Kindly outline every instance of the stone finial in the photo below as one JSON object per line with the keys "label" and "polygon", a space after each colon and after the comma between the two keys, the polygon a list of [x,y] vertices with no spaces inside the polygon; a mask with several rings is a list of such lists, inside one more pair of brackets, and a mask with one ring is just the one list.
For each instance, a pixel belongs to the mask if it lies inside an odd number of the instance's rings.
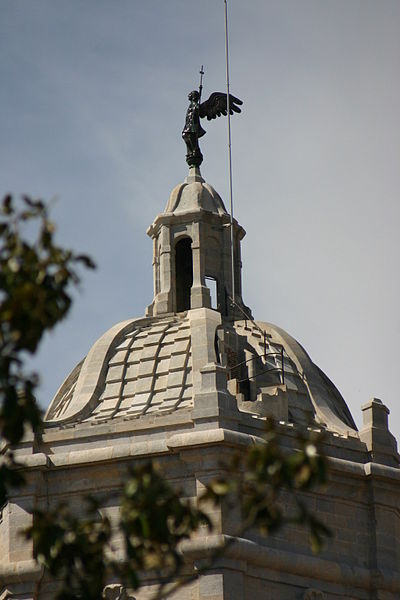
{"label": "stone finial", "polygon": [[362,406],[363,418],[363,424],[364,428],[369,427],[373,427],[378,428],[384,430],[388,430],[388,416],[390,413],[389,409],[385,406],[381,400],[373,397],[370,401]]}
{"label": "stone finial", "polygon": [[200,171],[200,167],[193,166],[189,168],[189,172],[188,175],[185,180],[185,183],[189,184],[194,182],[205,183],[205,181],[202,176]]}
{"label": "stone finial", "polygon": [[397,444],[394,436],[390,433],[388,423],[388,416],[390,412],[380,399],[376,398],[372,398],[369,402],[362,406],[363,418],[363,427],[360,432],[360,438],[366,445],[374,462],[391,466],[398,466],[400,461],[399,455],[397,451]]}

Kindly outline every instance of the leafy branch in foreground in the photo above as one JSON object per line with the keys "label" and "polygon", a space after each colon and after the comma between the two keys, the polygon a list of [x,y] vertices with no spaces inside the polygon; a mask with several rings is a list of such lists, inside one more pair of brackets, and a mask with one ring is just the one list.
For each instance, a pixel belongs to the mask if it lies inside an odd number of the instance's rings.
{"label": "leafy branch in foreground", "polygon": [[[242,520],[236,533],[240,535],[255,526],[263,535],[269,535],[285,525],[292,523],[302,524],[309,529],[311,547],[315,553],[321,550],[323,538],[330,535],[329,529],[314,517],[303,498],[304,493],[326,483],[326,473],[327,465],[321,449],[323,437],[319,432],[310,431],[306,433],[298,432],[295,439],[297,449],[291,452],[286,451],[281,447],[279,426],[271,419],[267,421],[264,442],[255,444],[241,454],[237,453],[226,469],[227,475],[216,479],[210,484],[204,496],[217,500],[224,497],[232,509],[236,504],[240,506]],[[283,493],[290,502],[292,509],[285,509],[285,504],[282,500]]]}
{"label": "leafy branch in foreground", "polygon": [[86,510],[84,515],[79,517],[64,504],[60,504],[52,511],[34,511],[34,523],[26,535],[32,539],[34,548],[34,557],[38,563],[46,567],[50,575],[62,579],[62,585],[57,597],[60,600],[72,600],[76,598],[84,598],[88,600],[96,600],[100,598],[105,585],[107,562],[106,553],[109,548],[111,533],[111,525],[108,518],[100,515],[98,511],[99,505],[92,497],[85,498]]}
{"label": "leafy branch in foreground", "polygon": [[211,523],[206,513],[190,502],[182,501],[177,491],[173,490],[153,463],[147,463],[142,466],[130,469],[129,476],[118,499],[121,507],[121,515],[117,530],[122,534],[124,547],[123,560],[118,560],[112,545],[110,520],[101,514],[101,501],[86,497],[87,509],[84,517],[78,518],[73,510],[69,509],[63,504],[50,511],[34,511],[33,526],[27,530],[26,537],[33,540],[34,557],[53,576],[61,581],[60,589],[56,596],[57,600],[99,600],[108,578],[113,575],[136,591],[142,584],[141,573],[152,571],[159,582],[169,581],[180,573],[184,563],[179,547],[180,543],[185,540],[203,524],[211,530]]}
{"label": "leafy branch in foreground", "polygon": [[272,418],[266,421],[266,431],[263,442],[258,442],[244,450],[235,452],[230,462],[221,466],[226,474],[215,478],[209,483],[199,500],[201,504],[212,501],[215,505],[224,505],[227,511],[234,511],[238,516],[238,524],[236,530],[231,532],[222,544],[209,554],[195,574],[187,576],[178,574],[178,579],[173,584],[171,579],[162,583],[155,599],[168,598],[178,589],[209,570],[236,540],[250,531],[257,531],[265,536],[272,534],[283,527],[294,523],[302,525],[309,535],[309,540],[314,554],[322,550],[325,539],[331,536],[331,531],[318,519],[308,507],[305,493],[325,485],[327,477],[327,462],[322,451],[324,435],[317,431],[298,432],[294,438],[297,449],[290,452],[281,446],[282,434],[280,427]]}
{"label": "leafy branch in foreground", "polygon": [[[195,503],[183,500],[181,492],[168,484],[159,469],[152,463],[130,468],[122,493],[116,500],[121,508],[120,517],[115,530],[123,541],[117,552],[112,546],[108,518],[98,516],[101,511],[101,499],[93,500],[91,517],[79,521],[72,511],[63,506],[61,511],[35,512],[33,525],[26,535],[34,540],[35,555],[51,574],[63,581],[56,600],[98,600],[100,592],[109,578],[116,579],[134,591],[141,587],[145,575],[151,573],[159,584],[154,599],[166,598],[211,568],[230,544],[250,530],[256,529],[262,534],[267,535],[290,523],[302,523],[309,532],[313,550],[318,551],[329,531],[309,510],[303,496],[307,491],[323,484],[326,478],[326,462],[321,453],[322,436],[312,432],[307,435],[298,435],[296,441],[300,449],[289,453],[281,447],[279,426],[269,420],[264,441],[234,454],[232,462],[221,466],[226,475],[212,480]],[[208,515],[210,504],[239,512],[238,526],[226,543],[205,555],[201,567],[194,573],[188,574],[185,555],[181,545],[202,528],[208,533],[215,529]],[[291,501],[292,509],[284,509],[283,496]],[[103,528],[104,537],[98,535]]]}
{"label": "leafy branch in foreground", "polygon": [[[94,264],[88,256],[75,254],[70,250],[66,250],[54,243],[55,226],[49,218],[48,209],[42,201],[32,199],[26,196],[22,197],[22,206],[18,206],[9,194],[4,198],[0,211],[0,436],[4,446],[20,442],[27,426],[37,431],[41,424],[41,413],[36,403],[35,394],[38,378],[35,373],[25,373],[23,366],[24,353],[34,354],[45,332],[51,330],[69,311],[71,305],[70,284],[77,285],[80,281],[76,269],[79,264],[94,269]],[[5,502],[9,487],[23,483],[22,474],[15,472],[12,452],[7,452],[1,465],[0,506]]]}

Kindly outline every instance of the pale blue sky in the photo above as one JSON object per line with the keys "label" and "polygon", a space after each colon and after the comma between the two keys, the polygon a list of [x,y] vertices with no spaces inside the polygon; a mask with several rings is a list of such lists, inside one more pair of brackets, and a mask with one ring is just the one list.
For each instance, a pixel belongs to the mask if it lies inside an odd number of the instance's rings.
{"label": "pale blue sky", "polygon": [[[400,85],[400,2],[388,0],[230,0],[231,90],[244,100],[243,114],[232,119],[235,215],[248,233],[243,242],[243,298],[258,319],[274,322],[295,336],[341,391],[360,427],[360,405],[377,395],[389,406],[391,430],[400,438],[399,370],[397,356],[400,327],[399,305]],[[27,193],[54,201],[53,216],[58,224],[59,240],[94,256],[99,267],[95,274],[86,274],[70,318],[49,335],[36,364],[42,373],[41,402],[44,407],[75,363],[85,355],[93,342],[114,323],[141,314],[152,298],[151,243],[144,230],[164,207],[172,188],[186,176],[185,149],[180,136],[190,89],[197,87],[199,66],[205,64],[204,94],[225,89],[223,0],[161,0],[0,0],[0,192]],[[227,199],[226,119],[205,124],[203,176]]]}

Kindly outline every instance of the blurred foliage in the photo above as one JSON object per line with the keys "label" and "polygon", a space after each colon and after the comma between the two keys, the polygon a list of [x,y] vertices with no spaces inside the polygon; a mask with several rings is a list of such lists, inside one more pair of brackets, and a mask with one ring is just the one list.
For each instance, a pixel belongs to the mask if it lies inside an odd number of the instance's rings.
{"label": "blurred foliage", "polygon": [[236,453],[233,457],[231,463],[225,467],[226,476],[216,478],[210,483],[204,497],[218,501],[223,496],[232,507],[240,505],[242,519],[237,533],[241,534],[254,527],[264,535],[269,535],[285,525],[292,523],[302,524],[308,529],[312,550],[317,553],[321,550],[324,538],[330,535],[329,529],[314,516],[308,509],[304,493],[325,483],[327,464],[322,452],[323,434],[313,431],[297,432],[295,438],[296,449],[290,452],[281,445],[279,426],[272,418],[266,421],[266,431],[263,443],[257,443],[250,447],[243,453]]}
{"label": "blurred foliage", "polygon": [[[35,398],[35,391],[38,381],[37,374],[24,372],[24,359],[27,353],[34,354],[44,334],[66,316],[71,305],[70,286],[80,283],[76,268],[79,264],[94,269],[94,265],[89,257],[75,254],[54,244],[54,225],[49,218],[48,209],[42,201],[23,196],[21,203],[16,203],[11,196],[5,196],[0,211],[0,435],[3,445],[20,443],[27,426],[38,432],[41,424],[41,413]],[[22,484],[22,475],[13,468],[13,457],[10,451],[1,463],[0,506],[5,502],[9,486]]]}
{"label": "blurred foliage", "polygon": [[204,511],[187,501],[182,500],[180,490],[174,490],[168,483],[154,464],[148,463],[143,466],[130,469],[129,478],[124,487],[121,503],[121,515],[120,528],[124,536],[125,560],[122,566],[118,569],[123,580],[127,582],[134,590],[140,586],[139,573],[145,571],[156,571],[158,581],[168,581],[179,573],[183,566],[183,558],[178,546],[203,524],[211,531],[212,525],[210,519]]}
{"label": "blurred foliage", "polygon": [[26,533],[27,537],[33,540],[34,556],[38,563],[46,567],[51,576],[61,580],[61,585],[56,597],[60,600],[74,600],[78,598],[88,600],[97,600],[101,598],[106,581],[107,558],[106,553],[109,548],[111,533],[110,520],[99,513],[99,504],[94,498],[85,498],[86,510],[78,515],[64,504],[60,504],[53,510],[35,510],[33,525]]}
{"label": "blurred foliage", "polygon": [[[314,553],[321,549],[323,541],[330,533],[326,526],[318,520],[308,508],[305,493],[326,482],[326,461],[321,452],[323,437],[319,433],[298,434],[295,439],[297,450],[290,452],[281,446],[279,426],[271,419],[268,423],[264,441],[233,453],[232,461],[219,465],[223,475],[212,479],[198,498],[191,501],[183,499],[181,490],[171,487],[159,467],[150,462],[129,468],[121,495],[115,496],[115,505],[120,507],[120,518],[112,525],[122,541],[118,554],[112,546],[110,522],[107,517],[100,517],[101,507],[110,501],[110,496],[91,500],[89,517],[77,518],[73,510],[63,506],[52,511],[36,511],[33,525],[26,534],[33,539],[36,559],[47,568],[49,573],[62,581],[62,586],[56,600],[97,600],[108,579],[117,580],[134,591],[142,585],[144,575],[150,575],[159,583],[154,598],[165,598],[203,573],[207,572],[235,539],[254,529],[266,536],[291,523],[302,524],[308,533]],[[230,541],[209,554],[195,573],[188,575],[180,544],[203,528],[203,533],[209,533],[216,530],[208,514],[210,507],[224,505],[227,511],[238,511],[237,530],[230,533]]]}
{"label": "blurred foliage", "polygon": [[[266,536],[288,523],[301,523],[307,528],[314,551],[318,551],[329,530],[308,510],[305,498],[308,491],[326,482],[326,462],[321,451],[322,436],[311,431],[294,438],[296,451],[289,451],[281,446],[279,425],[268,420],[264,441],[235,452],[229,463],[219,465],[222,475],[213,479],[197,499],[182,499],[182,493],[167,482],[162,472],[151,462],[130,467],[122,490],[114,500],[120,507],[119,521],[112,525],[123,543],[117,551],[113,546],[113,527],[101,508],[111,499],[87,497],[81,501],[86,506],[82,514],[64,504],[33,512],[33,524],[24,534],[33,541],[34,556],[50,575],[60,582],[57,600],[100,600],[107,581],[116,579],[135,591],[142,585],[143,575],[151,573],[159,585],[156,598],[164,598],[211,567],[227,546],[212,552],[197,572],[188,575],[180,545],[203,527],[210,533],[214,528],[208,514],[210,507],[221,506],[238,513],[238,527],[231,537],[240,536],[255,528]],[[0,469],[0,507],[6,500],[8,490],[25,482],[10,448],[21,441],[27,428],[39,433],[43,424],[35,397],[37,375],[24,372],[24,359],[36,351],[43,335],[66,315],[71,305],[70,287],[79,283],[77,266],[95,267],[91,259],[54,245],[54,228],[44,203],[24,197],[20,209],[8,195],[2,204],[0,226],[0,423],[3,453]],[[41,578],[35,596],[39,594]]]}
{"label": "blurred foliage", "polygon": [[171,488],[155,464],[147,463],[130,470],[121,494],[114,499],[121,509],[117,530],[122,534],[124,549],[124,560],[118,560],[112,545],[110,520],[101,514],[102,500],[86,497],[86,515],[77,517],[73,509],[61,504],[53,510],[35,510],[33,525],[26,532],[26,537],[33,540],[35,558],[54,577],[62,582],[56,600],[99,600],[109,577],[117,578],[135,591],[141,586],[141,573],[152,571],[160,584],[160,588],[180,573],[184,565],[183,558],[179,550],[179,544],[197,530],[201,523],[211,530],[211,523],[206,513],[190,502],[181,499],[179,491]]}

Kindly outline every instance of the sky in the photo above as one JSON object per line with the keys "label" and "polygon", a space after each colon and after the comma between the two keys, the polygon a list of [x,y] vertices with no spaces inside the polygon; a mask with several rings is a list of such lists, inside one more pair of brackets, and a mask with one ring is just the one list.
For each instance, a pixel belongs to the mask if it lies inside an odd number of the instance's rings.
{"label": "sky", "polygon": [[[400,93],[400,1],[390,0],[229,0],[230,66],[231,91],[244,101],[242,114],[232,117],[232,142],[234,215],[248,233],[242,242],[243,298],[257,319],[277,324],[296,338],[341,391],[357,423],[362,428],[361,405],[378,396],[390,409],[390,430],[400,439],[399,341],[400,335],[399,297]],[[145,230],[166,205],[171,189],[186,177],[185,148],[181,135],[189,91],[198,87],[200,66],[204,65],[204,96],[225,89],[224,8],[223,0],[30,0],[0,0],[0,193],[27,194],[50,201],[59,243],[91,255],[99,266],[95,272],[82,272],[82,282],[69,317],[47,336],[31,366],[40,372],[39,400],[45,408],[69,372],[108,328],[125,319],[142,316],[152,297],[152,244]],[[227,122],[223,118],[204,125],[202,175],[228,203]]]}

